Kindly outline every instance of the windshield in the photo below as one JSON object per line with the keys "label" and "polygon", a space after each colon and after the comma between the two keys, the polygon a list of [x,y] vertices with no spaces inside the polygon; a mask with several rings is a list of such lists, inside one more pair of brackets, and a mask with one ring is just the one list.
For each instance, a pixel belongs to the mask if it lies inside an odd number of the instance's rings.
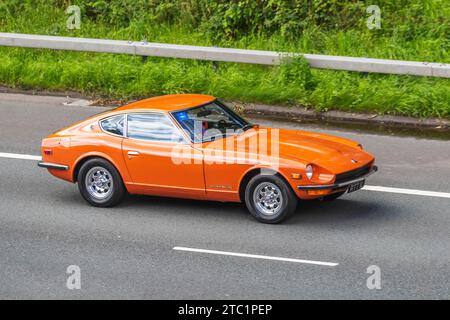
{"label": "windshield", "polygon": [[208,104],[190,109],[174,112],[172,113],[176,120],[180,125],[190,136],[193,142],[201,142],[210,141],[230,135],[234,135],[245,130],[252,126],[248,122],[239,116],[222,103],[217,100]]}

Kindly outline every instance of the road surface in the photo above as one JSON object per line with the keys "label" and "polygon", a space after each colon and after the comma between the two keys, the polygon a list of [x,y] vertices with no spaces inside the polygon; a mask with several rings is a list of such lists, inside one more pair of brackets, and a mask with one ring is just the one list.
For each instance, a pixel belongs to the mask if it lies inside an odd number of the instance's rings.
{"label": "road surface", "polygon": [[[34,156],[40,156],[40,142],[43,137],[67,125],[104,110],[98,107],[65,106],[66,98],[0,94],[0,299],[81,299],[102,298],[137,299],[375,299],[450,299],[450,141],[421,139],[324,128],[318,126],[255,120],[262,124],[280,127],[309,129],[343,136],[360,141],[368,151],[376,155],[380,171],[368,179],[367,186],[379,191],[363,190],[345,196],[333,203],[301,202],[293,218],[280,225],[265,225],[254,220],[242,205],[139,196],[131,196],[117,208],[103,209],[90,207],[81,197],[76,186],[56,179],[37,166]],[[69,290],[65,284],[69,276],[66,272],[70,265],[79,266],[81,273],[81,290]],[[380,269],[381,289],[369,289],[367,268],[374,265]],[[11,154],[27,155],[22,160]]]}

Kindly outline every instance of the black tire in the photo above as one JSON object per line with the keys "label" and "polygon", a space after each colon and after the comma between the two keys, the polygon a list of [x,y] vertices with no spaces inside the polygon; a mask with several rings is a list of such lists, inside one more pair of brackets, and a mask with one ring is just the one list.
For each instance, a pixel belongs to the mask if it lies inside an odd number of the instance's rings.
{"label": "black tire", "polygon": [[[248,209],[255,219],[263,223],[274,224],[279,223],[287,218],[296,211],[298,201],[297,197],[290,187],[282,178],[277,175],[257,175],[248,182],[245,191],[245,202]],[[280,206],[275,208],[276,212],[268,214],[263,211],[265,208],[261,209],[262,205],[258,205],[255,200],[255,197],[260,197],[259,189],[265,190],[265,187],[270,187],[273,192],[277,192],[272,196],[276,197],[280,195],[282,200]],[[273,188],[274,184],[277,188]]]}
{"label": "black tire", "polygon": [[[112,207],[121,202],[125,195],[126,191],[121,177],[116,168],[109,162],[101,158],[94,158],[85,162],[81,167],[78,173],[77,180],[80,193],[87,202],[93,206],[100,207]],[[111,180],[110,186],[107,192],[104,193],[105,197],[103,198],[97,198],[92,194],[96,194],[96,192],[89,188],[86,179],[87,174],[91,172],[91,169],[95,171],[95,168],[103,168],[103,172],[107,178]]]}
{"label": "black tire", "polygon": [[319,201],[328,202],[333,201],[337,199],[343,195],[344,193],[345,195],[346,190],[339,192],[328,195],[318,198]]}

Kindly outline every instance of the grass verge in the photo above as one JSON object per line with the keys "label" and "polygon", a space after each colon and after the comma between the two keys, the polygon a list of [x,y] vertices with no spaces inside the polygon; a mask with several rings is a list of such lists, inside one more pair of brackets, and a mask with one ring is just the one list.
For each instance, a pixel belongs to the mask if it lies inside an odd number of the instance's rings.
{"label": "grass verge", "polygon": [[[141,57],[120,55],[9,48],[0,48],[0,85],[27,89],[72,90],[90,95],[105,96],[116,99],[131,99],[163,94],[187,92],[206,93],[230,100],[281,105],[301,105],[318,110],[340,110],[344,111],[430,117],[450,118],[450,79],[374,74],[367,75],[351,72],[310,69],[301,58],[289,64],[273,67],[226,63],[221,63],[217,71],[210,62],[156,58],[149,58],[144,62]],[[295,52],[301,52],[424,61],[450,62],[449,20],[450,6],[448,1],[413,1],[407,6],[384,0],[382,30],[367,30],[364,15],[357,24],[342,28],[307,24],[299,34],[285,36],[282,28],[269,34],[262,32],[245,32],[235,37],[210,37],[204,26],[190,23],[195,17],[183,20],[173,17],[179,15],[177,3],[191,3],[187,0],[178,2],[164,1],[148,14],[135,10],[134,6],[144,1],[128,1],[126,6],[113,2],[107,5],[100,1],[83,1],[81,30],[67,30],[65,9],[70,3],[64,0],[42,1],[26,1],[6,0],[0,6],[0,31],[114,39],[145,40],[157,42],[203,45]],[[89,16],[89,5],[102,14]],[[358,6],[364,7],[362,2]]]}

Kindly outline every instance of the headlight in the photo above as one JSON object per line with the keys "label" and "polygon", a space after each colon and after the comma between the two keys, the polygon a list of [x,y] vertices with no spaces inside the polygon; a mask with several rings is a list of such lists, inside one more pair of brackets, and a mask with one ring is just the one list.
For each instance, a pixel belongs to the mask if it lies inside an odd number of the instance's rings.
{"label": "headlight", "polygon": [[307,165],[306,168],[306,175],[308,179],[311,179],[313,175],[313,169],[312,165]]}

